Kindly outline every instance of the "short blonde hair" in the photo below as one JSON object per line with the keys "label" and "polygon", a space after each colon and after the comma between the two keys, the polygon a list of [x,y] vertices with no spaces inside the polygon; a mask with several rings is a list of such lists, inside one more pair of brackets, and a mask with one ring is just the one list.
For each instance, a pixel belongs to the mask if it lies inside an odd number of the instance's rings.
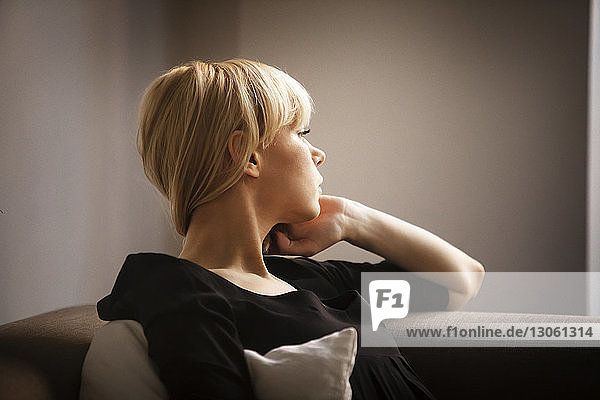
{"label": "short blonde hair", "polygon": [[[195,208],[216,198],[235,184],[243,176],[243,170],[251,155],[260,146],[265,149],[273,140],[277,131],[284,127],[299,129],[308,125],[313,109],[312,99],[302,85],[281,70],[258,62],[242,59],[233,59],[217,63],[193,61],[174,68],[153,81],[144,94],[140,110],[140,121],[136,142],[146,176],[169,202],[172,221],[178,234],[185,236]],[[228,150],[228,142],[235,130],[242,130],[238,157],[232,157]]]}

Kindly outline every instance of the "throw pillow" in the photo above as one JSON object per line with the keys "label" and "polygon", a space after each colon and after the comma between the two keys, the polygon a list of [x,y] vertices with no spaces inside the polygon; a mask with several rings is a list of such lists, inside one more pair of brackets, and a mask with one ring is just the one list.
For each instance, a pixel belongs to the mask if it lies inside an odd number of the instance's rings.
{"label": "throw pillow", "polygon": [[[253,350],[244,350],[255,393],[259,400],[284,399],[351,399],[351,392],[349,378],[353,368],[357,349],[357,334],[355,328],[347,328],[302,344],[283,346],[271,350],[263,356]],[[109,323],[98,329],[93,339],[85,359],[82,371],[80,400],[103,400],[107,399],[120,400],[131,399],[168,400],[168,394],[158,375],[158,369],[147,354],[147,342],[141,324],[132,320],[117,320]]]}
{"label": "throw pillow", "polygon": [[354,365],[357,348],[357,331],[351,327],[302,344],[282,346],[271,350],[263,356],[253,350],[244,350],[246,359],[249,369],[255,394],[259,400],[273,400],[277,399],[298,400],[349,400],[353,396],[349,381]]}

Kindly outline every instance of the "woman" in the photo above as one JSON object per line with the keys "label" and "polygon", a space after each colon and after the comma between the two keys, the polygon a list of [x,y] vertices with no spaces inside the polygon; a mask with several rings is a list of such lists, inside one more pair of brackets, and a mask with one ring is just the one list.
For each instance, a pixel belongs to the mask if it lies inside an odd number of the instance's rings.
{"label": "woman", "polygon": [[[262,354],[281,345],[302,343],[353,325],[360,333],[360,271],[444,271],[465,272],[460,280],[435,282],[448,289],[443,305],[455,310],[475,295],[482,281],[467,272],[484,271],[480,263],[427,231],[348,199],[320,194],[323,179],[317,169],[325,160],[325,153],[306,140],[313,103],[305,89],[295,80],[276,68],[248,60],[234,59],[219,63],[191,62],[171,70],[155,80],[147,90],[142,103],[137,143],[147,177],[168,200],[176,232],[185,237],[179,257],[153,253],[129,254],[110,295],[98,302],[99,315],[105,320],[134,319],[142,324],[148,343],[148,351],[171,398],[253,398],[252,388],[242,349],[252,349]],[[359,348],[350,382],[354,398],[433,398],[396,348]],[[291,258],[268,256],[264,253],[311,256],[342,240],[377,254],[387,260],[377,264],[336,261],[318,262],[305,257]]]}

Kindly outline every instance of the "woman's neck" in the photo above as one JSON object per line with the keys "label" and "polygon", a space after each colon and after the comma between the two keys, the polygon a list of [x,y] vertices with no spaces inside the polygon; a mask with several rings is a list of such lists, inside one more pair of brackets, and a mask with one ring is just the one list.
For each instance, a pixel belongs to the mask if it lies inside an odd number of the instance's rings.
{"label": "woman's neck", "polygon": [[262,244],[272,225],[264,222],[264,217],[257,215],[256,209],[250,196],[242,191],[232,188],[216,199],[197,208],[192,217],[179,258],[187,259],[208,269],[228,269],[255,274],[267,278],[271,276],[264,263],[262,251]]}

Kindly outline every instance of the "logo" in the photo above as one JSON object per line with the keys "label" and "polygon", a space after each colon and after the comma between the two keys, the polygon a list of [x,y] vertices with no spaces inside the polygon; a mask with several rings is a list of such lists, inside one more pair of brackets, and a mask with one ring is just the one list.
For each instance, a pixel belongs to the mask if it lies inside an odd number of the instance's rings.
{"label": "logo", "polygon": [[386,319],[400,319],[406,317],[409,310],[410,288],[409,282],[402,280],[374,280],[369,283],[369,292],[372,326],[373,331],[377,330],[381,322]]}

